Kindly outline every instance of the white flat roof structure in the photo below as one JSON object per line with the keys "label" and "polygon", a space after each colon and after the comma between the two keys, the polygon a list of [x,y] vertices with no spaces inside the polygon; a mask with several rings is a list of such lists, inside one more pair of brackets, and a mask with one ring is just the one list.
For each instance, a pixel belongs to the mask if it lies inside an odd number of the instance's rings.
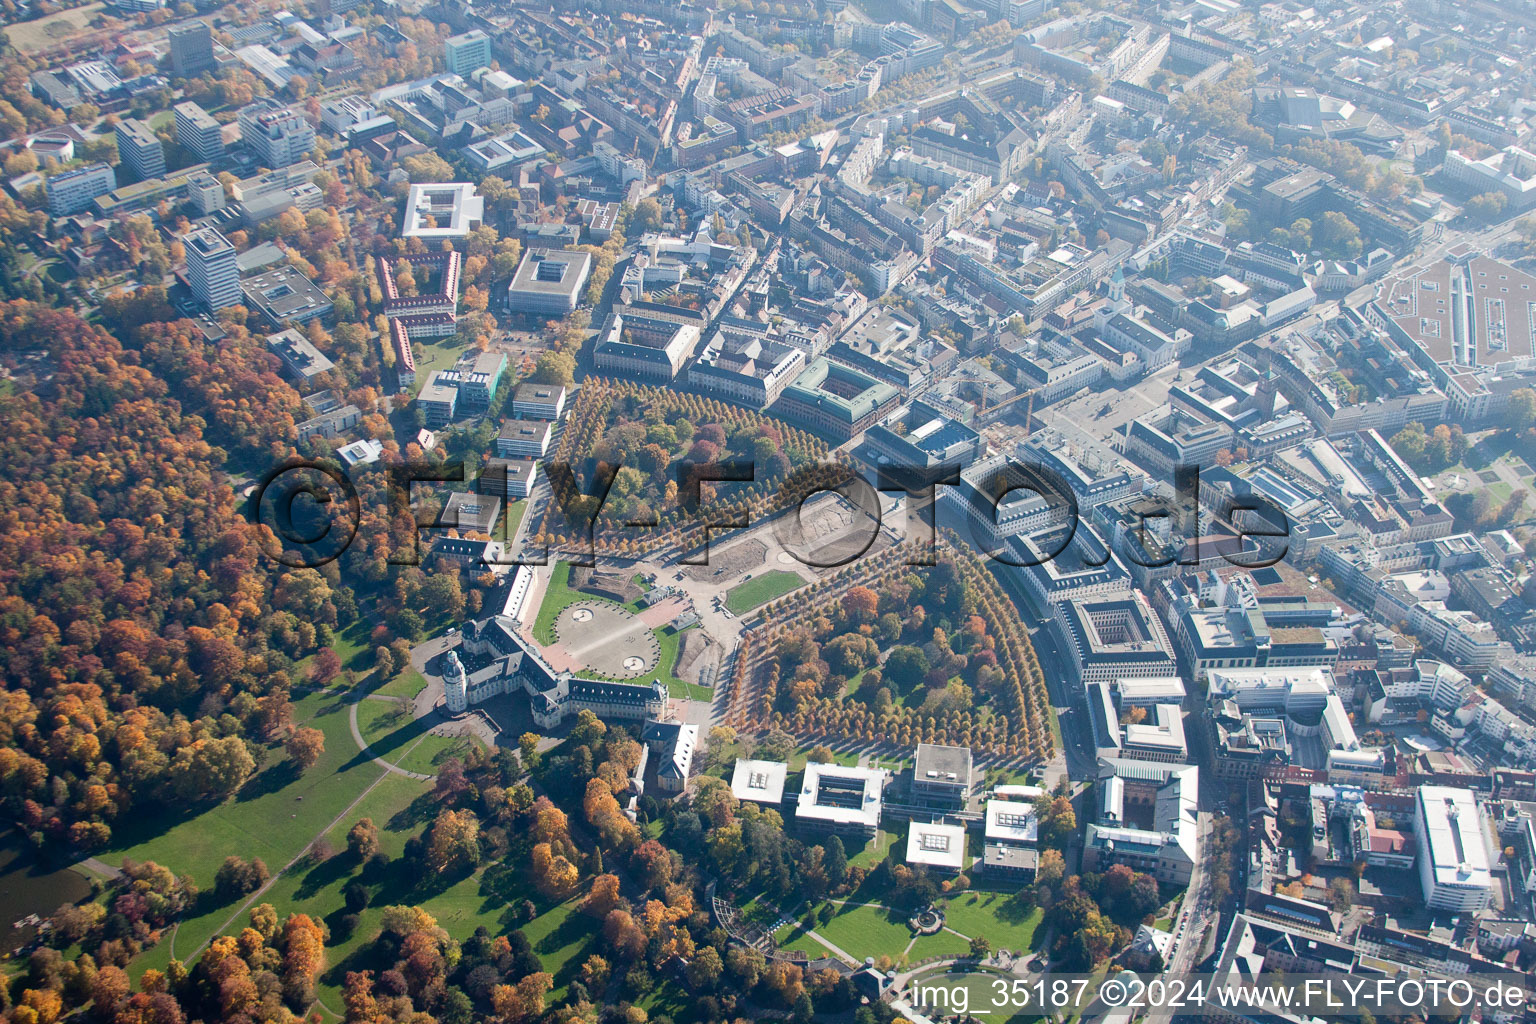
{"label": "white flat roof structure", "polygon": [[473,183],[424,183],[412,185],[407,196],[401,233],[403,237],[444,238],[465,236],[484,219],[484,198],[478,195]]}
{"label": "white flat roof structure", "polygon": [[906,855],[907,864],[918,864],[950,871],[959,871],[965,868],[966,832],[963,826],[912,822],[910,827]]}
{"label": "white flat roof structure", "polygon": [[1174,756],[1181,760],[1188,754],[1181,708],[1175,704],[1160,704],[1151,707],[1148,721],[1136,724],[1128,724],[1122,727],[1123,749]]}
{"label": "white flat roof structure", "polygon": [[1427,845],[1435,884],[1463,888],[1488,888],[1492,884],[1488,846],[1473,792],[1469,789],[1440,786],[1421,786],[1418,791],[1423,823],[1427,828]]}
{"label": "white flat roof structure", "polygon": [[1034,804],[1030,802],[999,799],[987,801],[986,814],[985,839],[989,842],[1034,845],[1038,840],[1039,823]]}
{"label": "white flat roof structure", "polygon": [[809,762],[805,768],[801,791],[796,809],[796,818],[832,828],[842,827],[859,829],[872,832],[878,829],[883,805],[883,788],[889,774],[886,770]]}
{"label": "white flat roof structure", "polygon": [[1181,703],[1187,693],[1182,679],[1176,676],[1158,677],[1118,679],[1114,681],[1114,689],[1119,693],[1121,707],[1141,706],[1165,703]]}
{"label": "white flat roof structure", "polygon": [[787,764],[773,761],[744,759],[738,759],[735,764],[731,784],[733,794],[737,799],[777,805],[782,801],[788,770]]}
{"label": "white flat roof structure", "polygon": [[992,792],[995,797],[1003,799],[1032,803],[1047,792],[1043,787],[1023,785],[1005,785],[997,785]]}

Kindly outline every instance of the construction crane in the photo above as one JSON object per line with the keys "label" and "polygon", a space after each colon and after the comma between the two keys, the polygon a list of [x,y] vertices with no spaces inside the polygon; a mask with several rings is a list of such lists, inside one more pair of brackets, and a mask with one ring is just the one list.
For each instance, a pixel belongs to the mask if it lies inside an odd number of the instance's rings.
{"label": "construction crane", "polygon": [[986,403],[987,391],[982,388],[978,409],[978,419],[1006,408],[1022,400],[1028,400],[1026,419],[1026,436],[1031,432],[1033,403],[1039,388],[1032,388],[1026,391],[997,403],[989,408]]}

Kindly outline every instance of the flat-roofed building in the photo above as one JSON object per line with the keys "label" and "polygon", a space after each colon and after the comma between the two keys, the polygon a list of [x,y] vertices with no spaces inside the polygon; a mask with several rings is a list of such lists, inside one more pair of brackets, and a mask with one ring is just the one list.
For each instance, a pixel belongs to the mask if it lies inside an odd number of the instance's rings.
{"label": "flat-roofed building", "polygon": [[216,68],[217,62],[214,54],[211,30],[207,23],[200,20],[192,20],[169,29],[167,36],[173,73],[181,77],[191,77]]}
{"label": "flat-roofed building", "polygon": [[502,499],[493,495],[476,492],[457,491],[452,493],[437,518],[437,526],[458,530],[462,533],[471,532],[490,535],[501,513]]}
{"label": "flat-roofed building", "polygon": [[304,159],[315,147],[316,134],[313,126],[296,108],[288,107],[270,98],[262,98],[242,108],[237,115],[243,141],[253,151],[264,166],[275,169],[287,167]]}
{"label": "flat-roofed building", "polygon": [[1022,800],[995,798],[987,801],[984,836],[988,844],[995,843],[1016,846],[1035,846],[1039,841],[1039,821],[1035,803]]}
{"label": "flat-roofed building", "polygon": [[962,807],[969,798],[973,772],[973,758],[969,747],[919,743],[916,748],[912,789],[914,800],[923,804]]}
{"label": "flat-roofed building", "polygon": [[738,759],[733,770],[731,788],[736,799],[777,806],[782,802],[789,766],[782,762],[748,759]]}
{"label": "flat-roofed building", "polygon": [[512,415],[520,419],[557,421],[563,413],[568,392],[563,385],[524,383],[517,387],[513,395]]}
{"label": "flat-roofed building", "polygon": [[334,369],[334,363],[316,348],[310,340],[295,329],[288,329],[266,337],[267,348],[280,358],[285,370],[297,384],[310,384],[313,378]]}
{"label": "flat-roofed building", "polygon": [[509,286],[507,307],[514,312],[560,316],[570,313],[576,308],[591,271],[592,257],[584,252],[536,248],[530,248],[525,254]]}
{"label": "flat-roofed building", "polygon": [[128,118],[118,122],[115,129],[117,148],[121,164],[127,168],[136,182],[162,177],[166,171],[166,162],[162,143],[148,125],[136,118]]}
{"label": "flat-roofed building", "polygon": [[432,373],[417,395],[417,402],[422,408],[426,426],[436,429],[452,422],[456,415],[458,396],[458,390],[456,378],[445,382],[442,378],[446,375],[452,374],[452,371],[439,370]]}
{"label": "flat-roofed building", "polygon": [[334,304],[316,285],[295,268],[284,265],[264,272],[243,278],[240,283],[248,308],[264,317],[274,327],[287,323],[303,324],[311,321],[328,319],[334,311]]}
{"label": "flat-roofed building", "polygon": [[423,183],[410,186],[405,203],[402,237],[419,237],[429,239],[453,238],[466,236],[484,220],[484,198],[478,195],[473,183]]}
{"label": "flat-roofed building", "polygon": [[1054,622],[1074,678],[1079,683],[1102,682],[1143,677],[1166,677],[1178,673],[1173,649],[1162,624],[1141,593],[1133,592],[1128,596],[1108,599],[1064,601],[1056,604]]}
{"label": "flat-roofed building", "polygon": [[1123,678],[1114,680],[1114,685],[1121,707],[1146,707],[1164,703],[1181,704],[1187,692],[1183,680],[1175,675],[1161,677]]}
{"label": "flat-roofed building", "polygon": [[444,42],[446,70],[450,73],[466,78],[475,70],[490,66],[492,59],[491,41],[487,33],[479,29],[473,29],[464,33],[450,37]]}
{"label": "flat-roofed building", "polygon": [[221,158],[225,152],[221,125],[199,105],[191,101],[185,101],[174,106],[176,134],[178,144],[204,162],[212,162]]}
{"label": "flat-roofed building", "polygon": [[88,210],[96,197],[108,194],[117,187],[115,173],[111,167],[104,163],[94,163],[48,176],[44,184],[50,215],[57,217],[68,216]]}
{"label": "flat-roofed building", "polygon": [[504,352],[483,352],[476,355],[470,365],[460,369],[458,383],[461,402],[470,410],[483,411],[490,406],[499,387],[499,382],[509,362]]}
{"label": "flat-roofed building", "polygon": [[1189,758],[1181,707],[1176,704],[1158,704],[1139,710],[1145,716],[1138,722],[1134,713],[1127,721],[1121,722],[1121,710],[1114,701],[1111,684],[1100,681],[1088,683],[1088,712],[1098,756],[1182,763]]}
{"label": "flat-roofed building", "polygon": [[499,490],[510,498],[526,498],[531,495],[538,473],[538,464],[534,459],[511,458],[494,458],[488,460],[485,475],[491,487]]}
{"label": "flat-roofed building", "polygon": [[966,831],[964,826],[935,823],[912,822],[909,827],[906,857],[907,864],[922,866],[937,874],[957,874],[966,868]]}
{"label": "flat-roofed building", "polygon": [[1469,789],[1438,786],[1421,786],[1416,793],[1419,873],[1426,905],[1429,909],[1475,914],[1487,907],[1491,899],[1493,882],[1486,829],[1473,792]]}
{"label": "flat-roofed building", "polygon": [[236,250],[216,228],[205,227],[191,233],[183,239],[189,285],[195,298],[208,309],[215,312],[221,309],[242,304],[244,300],[242,292]]}
{"label": "flat-roofed building", "polygon": [[499,457],[511,459],[517,458],[540,459],[547,454],[554,427],[552,422],[544,420],[514,420],[504,420],[496,441],[496,450]]}
{"label": "flat-roofed building", "polygon": [[883,805],[883,791],[889,775],[884,769],[861,768],[811,762],[806,765],[795,813],[795,821],[804,829],[872,836],[878,831]]}

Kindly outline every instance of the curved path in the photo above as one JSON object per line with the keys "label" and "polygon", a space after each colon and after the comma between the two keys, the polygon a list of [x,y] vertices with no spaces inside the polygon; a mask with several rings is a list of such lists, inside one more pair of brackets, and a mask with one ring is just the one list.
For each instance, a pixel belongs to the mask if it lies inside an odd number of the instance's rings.
{"label": "curved path", "polygon": [[361,753],[371,758],[373,762],[389,772],[420,780],[428,781],[436,779],[437,775],[412,772],[401,768],[374,753],[361,733],[358,722],[357,711],[360,701],[373,695],[364,695],[358,700],[352,701],[349,707],[349,724],[352,735]]}

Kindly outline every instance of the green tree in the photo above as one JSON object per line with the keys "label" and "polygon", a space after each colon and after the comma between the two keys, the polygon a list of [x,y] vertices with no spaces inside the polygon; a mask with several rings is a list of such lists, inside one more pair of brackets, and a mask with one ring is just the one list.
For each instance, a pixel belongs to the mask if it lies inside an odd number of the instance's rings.
{"label": "green tree", "polygon": [[1503,193],[1495,192],[1486,192],[1473,197],[1465,204],[1464,211],[1469,218],[1478,223],[1490,224],[1496,222],[1502,218],[1509,202]]}
{"label": "green tree", "polygon": [[1536,390],[1529,388],[1520,388],[1511,392],[1504,418],[1505,427],[1511,431],[1520,432],[1536,427]]}
{"label": "green tree", "polygon": [[638,225],[643,231],[656,231],[661,228],[663,221],[663,212],[659,202],[653,198],[647,196],[636,204],[631,220]]}
{"label": "green tree", "polygon": [[535,368],[529,379],[535,383],[568,386],[574,383],[575,359],[571,354],[551,350],[540,353],[535,362]]}

